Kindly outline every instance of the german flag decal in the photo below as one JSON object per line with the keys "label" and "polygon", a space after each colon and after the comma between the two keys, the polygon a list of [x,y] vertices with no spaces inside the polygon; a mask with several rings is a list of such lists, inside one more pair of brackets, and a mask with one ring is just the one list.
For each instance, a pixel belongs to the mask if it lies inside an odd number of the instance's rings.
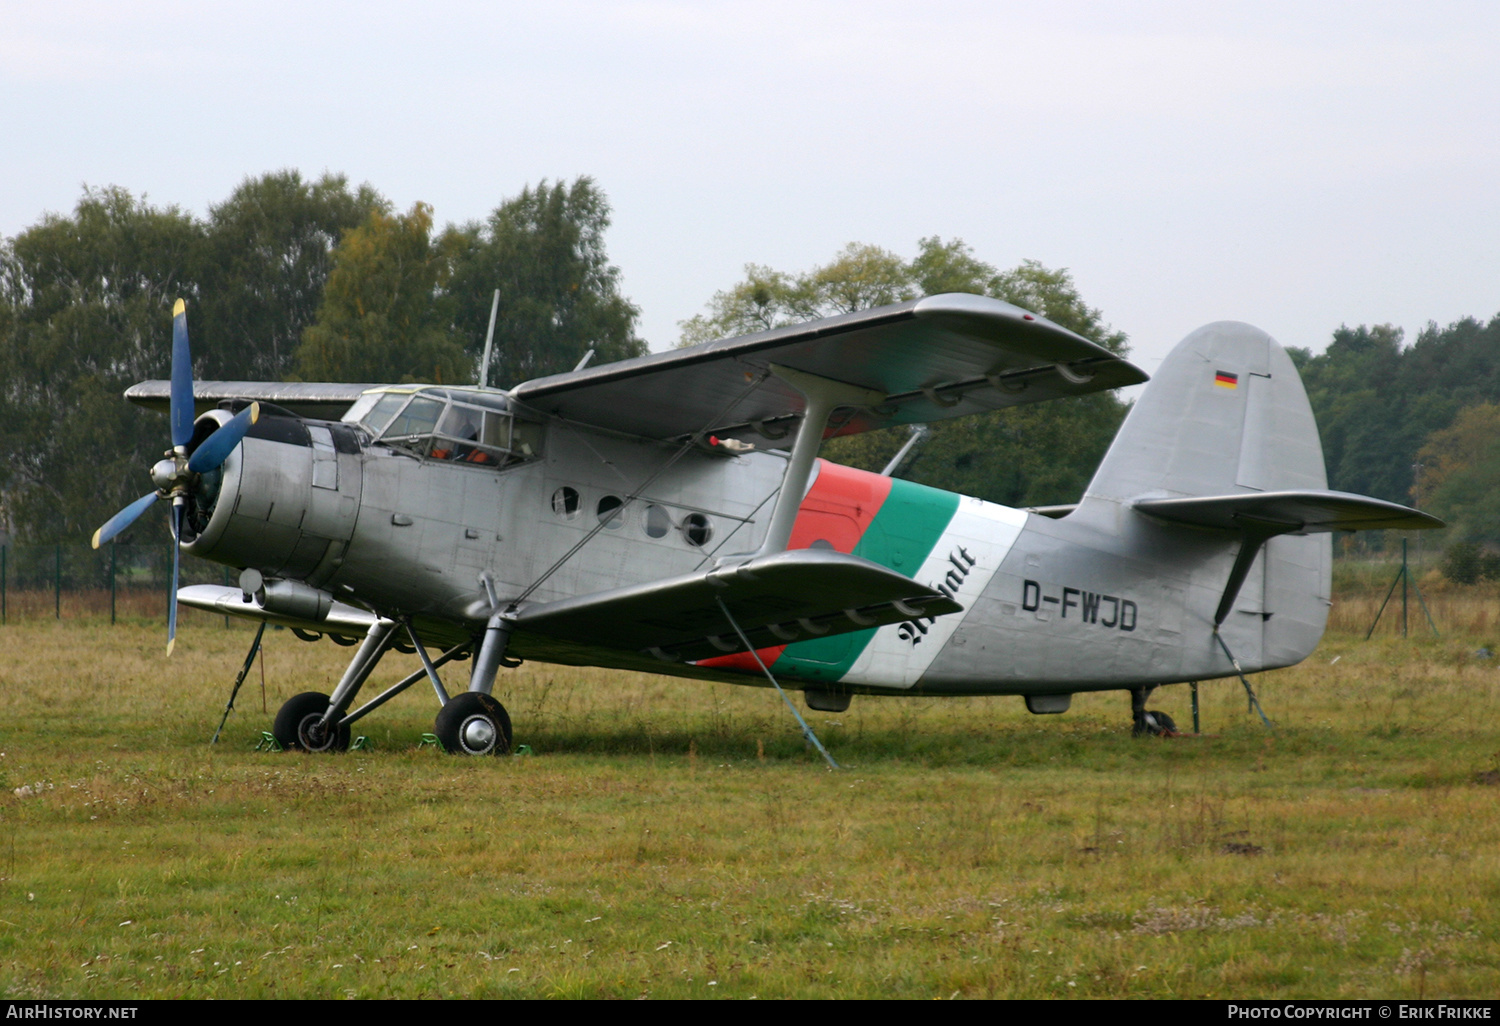
{"label": "german flag decal", "polygon": [[1232,389],[1237,388],[1238,382],[1238,375],[1233,373],[1222,371],[1216,371],[1214,382],[1216,386]]}

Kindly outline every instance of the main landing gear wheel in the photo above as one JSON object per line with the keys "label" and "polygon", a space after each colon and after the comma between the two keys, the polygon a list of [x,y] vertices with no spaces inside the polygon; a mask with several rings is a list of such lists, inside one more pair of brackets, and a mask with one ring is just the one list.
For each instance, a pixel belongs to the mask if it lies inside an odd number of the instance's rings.
{"label": "main landing gear wheel", "polygon": [[500,755],[510,752],[513,734],[509,717],[502,705],[490,695],[477,692],[465,692],[451,698],[443,707],[436,719],[434,732],[445,750],[452,754],[483,755]]}
{"label": "main landing gear wheel", "polygon": [[343,752],[348,750],[350,743],[350,730],[348,726],[334,726],[325,731],[318,728],[319,722],[329,706],[329,696],[319,693],[309,692],[297,695],[287,701],[277,713],[273,726],[273,735],[282,748],[314,752]]}

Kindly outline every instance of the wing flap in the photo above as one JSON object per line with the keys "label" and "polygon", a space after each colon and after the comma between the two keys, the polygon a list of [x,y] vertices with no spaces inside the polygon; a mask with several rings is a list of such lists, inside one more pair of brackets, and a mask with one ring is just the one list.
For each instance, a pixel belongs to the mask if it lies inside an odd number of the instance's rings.
{"label": "wing flap", "polygon": [[767,371],[772,363],[886,395],[885,403],[835,416],[826,434],[845,435],[894,425],[939,420],[1020,404],[1084,394],[1144,382],[1147,376],[1125,360],[1074,333],[1012,305],[982,296],[952,293],[527,381],[511,389],[512,397],[544,413],[629,434],[661,439],[684,437],[702,431],[774,446],[790,444],[788,429],[805,408],[801,393]]}
{"label": "wing flap", "polygon": [[1133,502],[1134,509],[1161,520],[1216,530],[1239,531],[1248,527],[1265,534],[1309,534],[1341,530],[1430,529],[1445,527],[1443,520],[1409,507],[1361,495],[1332,491],[1305,490],[1301,491],[1261,492],[1186,498],[1146,499]]}
{"label": "wing flap", "polygon": [[862,558],[823,549],[790,550],[733,566],[527,607],[514,618],[515,629],[570,641],[652,654],[671,661],[700,659],[746,650],[718,604],[722,600],[755,649],[897,623],[919,616],[933,616],[962,611],[962,606],[940,592]]}

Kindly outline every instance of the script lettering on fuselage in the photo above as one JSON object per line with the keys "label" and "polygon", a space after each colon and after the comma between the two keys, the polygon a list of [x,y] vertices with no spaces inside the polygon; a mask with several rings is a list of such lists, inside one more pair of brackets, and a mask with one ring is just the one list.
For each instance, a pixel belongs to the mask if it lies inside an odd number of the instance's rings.
{"label": "script lettering on fuselage", "polygon": [[[941,582],[933,582],[930,586],[956,602],[959,590],[978,562],[965,547],[960,545],[951,550],[948,560],[951,565]],[[898,637],[914,646],[928,633],[928,625],[935,623],[937,618],[929,616],[903,622],[898,627]]]}
{"label": "script lettering on fuselage", "polygon": [[1026,579],[1023,583],[1022,610],[1034,613],[1044,608],[1055,609],[1059,612],[1059,618],[1124,631],[1132,631],[1136,628],[1138,610],[1137,603],[1128,599],[1069,586],[1062,586],[1059,594],[1049,594],[1053,589],[1034,580]]}

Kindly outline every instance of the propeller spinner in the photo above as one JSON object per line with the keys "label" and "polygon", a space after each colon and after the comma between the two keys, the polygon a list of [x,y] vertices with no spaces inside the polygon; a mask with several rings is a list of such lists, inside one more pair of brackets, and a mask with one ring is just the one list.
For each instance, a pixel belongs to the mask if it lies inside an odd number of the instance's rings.
{"label": "propeller spinner", "polygon": [[151,468],[150,477],[156,489],[131,503],[95,531],[92,542],[95,549],[119,535],[160,498],[171,499],[172,508],[170,521],[173,541],[173,566],[169,600],[169,634],[167,652],[169,657],[174,647],[177,618],[177,597],[180,563],[180,545],[185,508],[200,486],[200,476],[221,466],[259,417],[259,403],[253,403],[212,433],[190,455],[187,448],[194,435],[193,380],[184,301],[179,298],[174,305],[171,379],[169,408],[172,448]]}

